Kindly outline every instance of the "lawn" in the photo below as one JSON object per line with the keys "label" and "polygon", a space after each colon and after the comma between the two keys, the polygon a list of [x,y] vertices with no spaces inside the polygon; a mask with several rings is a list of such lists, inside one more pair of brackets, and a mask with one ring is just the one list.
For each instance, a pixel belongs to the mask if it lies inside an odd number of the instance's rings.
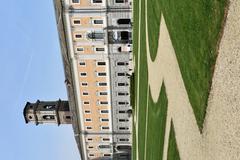
{"label": "lawn", "polygon": [[[224,16],[227,5],[227,0],[197,0],[193,1],[187,0],[147,0],[148,14],[148,31],[146,31],[145,24],[145,0],[134,0],[134,14],[133,45],[135,60],[135,73],[134,84],[135,90],[134,95],[137,96],[133,99],[139,99],[139,103],[134,102],[134,107],[138,114],[137,116],[138,126],[134,124],[133,145],[133,152],[132,157],[136,160],[136,145],[138,145],[138,158],[147,160],[151,159],[162,159],[167,108],[167,97],[164,85],[162,87],[158,102],[154,104],[148,89],[148,76],[146,50],[146,41],[145,32],[149,33],[150,41],[150,48],[152,61],[155,58],[157,49],[161,13],[164,16],[170,35],[171,40],[175,51],[181,72],[188,95],[191,104],[200,130],[202,129],[206,111],[208,99],[214,67],[217,56],[217,50],[223,24],[224,24]],[[180,160],[175,137],[174,126],[172,123],[169,137],[168,160]],[[141,3],[141,13],[139,13],[139,3]],[[139,36],[139,26],[141,30]]]}

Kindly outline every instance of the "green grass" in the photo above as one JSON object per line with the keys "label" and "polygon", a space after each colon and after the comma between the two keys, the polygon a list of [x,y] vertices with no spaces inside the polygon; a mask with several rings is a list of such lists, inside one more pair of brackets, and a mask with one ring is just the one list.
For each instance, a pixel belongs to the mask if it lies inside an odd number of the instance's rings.
{"label": "green grass", "polygon": [[[147,0],[148,8],[148,25],[149,31],[146,31],[145,24],[145,0],[142,0],[141,15],[141,33],[138,37],[139,22],[140,18],[139,13],[139,0],[134,0],[134,14],[133,45],[135,60],[135,73],[132,86],[131,91],[139,100],[139,104],[135,104],[134,98],[132,98],[135,110],[139,111],[138,118],[138,126],[134,125],[133,136],[133,149],[132,160],[136,159],[136,140],[138,140],[139,159],[157,159],[162,159],[167,108],[167,98],[164,86],[162,87],[158,103],[153,103],[151,96],[147,97],[148,89],[148,76],[146,50],[146,40],[145,33],[148,32],[150,40],[151,59],[155,59],[158,45],[158,41],[160,18],[161,13],[163,14],[166,22],[177,58],[181,72],[188,95],[191,104],[200,130],[202,129],[205,115],[213,71],[217,55],[217,44],[219,40],[221,30],[224,19],[224,14],[227,4],[227,0],[197,0],[193,1],[187,0]],[[169,137],[168,160],[180,160],[175,135],[174,127],[172,123]],[[148,119],[146,119],[146,108],[148,100]],[[148,123],[148,131],[144,132]],[[138,76],[138,65],[140,68],[140,72]],[[140,55],[140,64],[137,60]],[[140,47],[140,52],[138,55],[138,47]],[[140,40],[140,46],[138,46],[138,40]],[[135,127],[139,127],[137,132]],[[137,89],[139,84],[139,92]]]}
{"label": "green grass", "polygon": [[[186,88],[188,93],[189,99],[194,111],[199,128],[202,129],[205,116],[212,76],[217,54],[216,50],[224,18],[225,9],[227,5],[227,0],[194,0],[196,1],[188,0],[148,0],[149,24],[148,22],[149,30],[151,54],[155,58],[158,39],[160,14],[163,13],[170,35],[176,54],[177,58],[184,82]],[[159,9],[159,12],[155,11]]]}
{"label": "green grass", "polygon": [[164,84],[162,86],[159,99],[157,103],[154,103],[151,97],[151,94],[149,97],[149,105],[148,116],[148,120],[147,125],[148,123],[147,134],[147,143],[145,147],[146,149],[146,159],[149,160],[155,160],[162,159],[163,152],[164,146],[165,129],[166,125],[167,111],[167,103],[168,105],[167,97]]}
{"label": "green grass", "polygon": [[180,158],[176,142],[174,127],[173,123],[171,121],[171,126],[169,138],[168,154],[168,158],[166,159],[171,160],[180,160]]}

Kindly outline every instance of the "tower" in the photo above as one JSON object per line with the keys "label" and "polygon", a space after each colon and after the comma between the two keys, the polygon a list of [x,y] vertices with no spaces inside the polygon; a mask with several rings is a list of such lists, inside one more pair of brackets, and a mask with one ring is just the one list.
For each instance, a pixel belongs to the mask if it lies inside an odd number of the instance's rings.
{"label": "tower", "polygon": [[39,101],[38,99],[36,103],[33,103],[27,102],[23,112],[25,120],[26,124],[27,123],[31,122],[37,124],[35,125],[48,123],[53,124],[59,124],[57,125],[64,124],[71,124],[72,122],[72,115],[69,109],[69,105],[68,101],[63,101],[59,99],[58,101]]}

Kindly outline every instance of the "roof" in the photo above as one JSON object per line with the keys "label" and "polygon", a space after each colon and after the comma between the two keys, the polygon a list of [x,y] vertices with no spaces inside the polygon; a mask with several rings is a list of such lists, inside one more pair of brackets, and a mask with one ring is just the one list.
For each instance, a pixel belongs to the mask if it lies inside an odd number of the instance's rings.
{"label": "roof", "polygon": [[77,108],[75,93],[73,77],[73,73],[70,60],[70,54],[68,48],[69,47],[68,44],[66,34],[64,16],[64,5],[62,1],[63,0],[52,0],[54,1],[55,13],[58,31],[59,36],[59,40],[61,48],[61,53],[63,62],[65,78],[66,79],[65,81],[67,90],[69,105],[70,110],[72,113],[73,114],[72,125],[75,137],[76,142],[82,159],[84,159],[81,153],[84,153],[81,141],[81,133],[80,126],[77,113],[76,106]]}

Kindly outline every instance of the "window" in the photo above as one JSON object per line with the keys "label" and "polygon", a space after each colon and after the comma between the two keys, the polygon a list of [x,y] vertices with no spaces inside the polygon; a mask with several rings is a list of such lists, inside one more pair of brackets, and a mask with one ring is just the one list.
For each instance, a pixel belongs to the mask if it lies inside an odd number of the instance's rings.
{"label": "window", "polygon": [[93,20],[93,23],[96,24],[103,24],[103,20],[99,19],[97,20]]}
{"label": "window", "polygon": [[101,114],[105,114],[109,113],[109,110],[101,110],[100,112]]}
{"label": "window", "polygon": [[55,116],[53,115],[44,115],[43,118],[45,120],[54,120],[55,118]]}
{"label": "window", "polygon": [[66,116],[65,118],[67,119],[71,119],[71,116]]}
{"label": "window", "polygon": [[127,138],[120,138],[119,141],[122,142],[128,142],[130,140]]}
{"label": "window", "polygon": [[127,112],[123,110],[119,110],[119,112],[120,114],[125,113]]}
{"label": "window", "polygon": [[104,130],[109,130],[109,127],[107,126],[102,126],[101,129]]}
{"label": "window", "polygon": [[115,0],[116,3],[124,3],[124,0]]}
{"label": "window", "polygon": [[107,86],[107,83],[105,82],[99,82],[98,85],[101,86]]}
{"label": "window", "polygon": [[109,95],[108,94],[108,92],[104,91],[100,91],[99,94],[101,96]]}
{"label": "window", "polygon": [[87,155],[90,157],[94,157],[96,155],[92,154]]}
{"label": "window", "polygon": [[72,0],[72,3],[80,3],[80,0]]}
{"label": "window", "polygon": [[102,141],[106,142],[107,140],[107,142],[110,141],[110,138],[102,138]]}
{"label": "window", "polygon": [[105,51],[105,48],[99,47],[97,47],[96,50],[97,52],[101,52]]}
{"label": "window", "polygon": [[120,66],[128,65],[128,63],[126,62],[117,62],[117,65]]}
{"label": "window", "polygon": [[129,128],[127,127],[119,127],[119,130],[129,130]]}
{"label": "window", "polygon": [[87,130],[91,130],[93,128],[91,126],[87,126],[86,128]]}
{"label": "window", "polygon": [[122,72],[118,73],[117,72],[117,76],[125,76],[126,74]]}
{"label": "window", "polygon": [[93,149],[95,147],[91,146],[88,146],[88,149]]}
{"label": "window", "polygon": [[119,83],[116,85],[121,86],[128,86],[128,83]]}
{"label": "window", "polygon": [[88,86],[88,83],[86,82],[82,82],[81,85],[84,86]]}
{"label": "window", "polygon": [[84,62],[79,62],[79,65],[82,66],[86,66],[86,63]]}
{"label": "window", "polygon": [[55,108],[55,105],[46,105],[45,104],[44,109],[50,109],[48,110],[53,109]]}
{"label": "window", "polygon": [[90,118],[86,118],[85,121],[87,122],[91,122],[93,120]]}
{"label": "window", "polygon": [[107,118],[101,118],[101,121],[104,122],[109,122],[109,119]]}
{"label": "window", "polygon": [[110,145],[99,145],[99,148],[102,149],[110,149],[111,148]]}
{"label": "window", "polygon": [[93,141],[93,139],[91,138],[87,138],[87,141]]}
{"label": "window", "polygon": [[100,101],[100,105],[107,105],[108,103],[108,101]]}
{"label": "window", "polygon": [[92,0],[93,3],[102,3],[102,0]]}
{"label": "window", "polygon": [[85,96],[89,95],[89,93],[85,91],[81,93],[83,94],[81,95]]}
{"label": "window", "polygon": [[89,105],[91,103],[88,101],[84,101],[83,104],[85,105]]}
{"label": "window", "polygon": [[118,92],[117,95],[120,96],[126,96],[130,94],[127,92]]}
{"label": "window", "polygon": [[122,25],[127,24],[131,24],[131,20],[129,19],[118,19],[117,22],[119,25],[124,24]]}
{"label": "window", "polygon": [[72,22],[76,25],[82,24],[81,23],[81,21],[79,20],[75,20]]}
{"label": "window", "polygon": [[88,75],[87,74],[86,72],[82,72],[81,71],[80,76],[84,77]]}
{"label": "window", "polygon": [[119,122],[128,122],[130,120],[126,119],[119,119]]}
{"label": "window", "polygon": [[84,110],[85,114],[90,114],[92,112],[89,110],[85,110],[85,112]]}
{"label": "window", "polygon": [[77,52],[83,52],[84,50],[84,48],[82,47],[78,47],[76,48]]}
{"label": "window", "polygon": [[100,66],[105,66],[106,64],[106,62],[97,62],[97,65]]}
{"label": "window", "polygon": [[103,154],[104,157],[110,157],[112,155],[110,154]]}
{"label": "window", "polygon": [[82,38],[82,35],[81,34],[77,34],[76,33],[75,38],[78,39]]}
{"label": "window", "polygon": [[117,103],[119,104],[117,105],[128,105],[130,103],[125,101],[121,101]]}
{"label": "window", "polygon": [[99,72],[98,71],[97,76],[106,76],[107,75],[106,72]]}

